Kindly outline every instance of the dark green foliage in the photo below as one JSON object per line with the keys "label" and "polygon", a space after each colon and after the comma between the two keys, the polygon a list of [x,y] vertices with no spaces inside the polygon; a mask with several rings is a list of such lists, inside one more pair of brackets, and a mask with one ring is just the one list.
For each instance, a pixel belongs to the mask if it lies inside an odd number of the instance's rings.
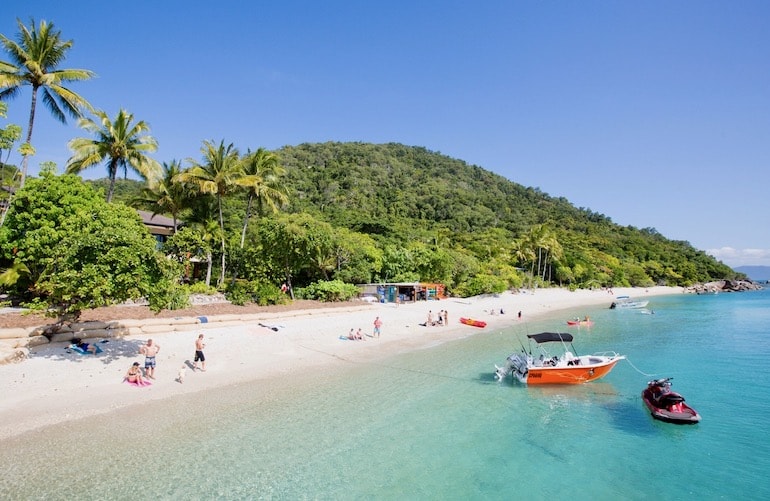
{"label": "dark green foliage", "polygon": [[[500,288],[555,284],[576,287],[682,285],[738,276],[733,270],[685,242],[666,239],[654,229],[618,226],[607,216],[573,206],[567,199],[550,197],[536,188],[527,188],[479,167],[420,148],[397,144],[327,143],[284,147],[276,152],[286,171],[285,183],[290,201],[281,214],[251,219],[243,249],[236,250],[248,200],[236,192],[223,200],[224,226],[236,276],[276,284],[290,279],[296,290],[313,282],[337,279],[347,283],[429,281],[443,282],[453,293],[467,295],[477,291],[492,292]],[[200,212],[189,219],[196,221],[213,218],[205,197],[199,196]],[[217,261],[216,238],[195,246],[196,251],[208,247]]]}
{"label": "dark green foliage", "polygon": [[292,211],[311,213],[331,224],[370,234],[385,250],[381,278],[387,280],[418,275],[423,280],[437,279],[449,283],[461,283],[462,279],[447,278],[446,274],[413,253],[415,242],[441,249],[449,248],[471,254],[482,263],[503,252],[512,252],[511,243],[525,238],[534,226],[545,223],[561,248],[560,254],[538,262],[538,257],[511,256],[511,262],[525,272],[534,271],[542,280],[563,283],[577,282],[582,285],[686,285],[693,282],[735,277],[733,270],[685,242],[668,240],[652,228],[640,229],[615,225],[609,217],[573,206],[566,199],[551,197],[535,188],[527,188],[473,165],[419,148],[397,144],[323,143],[284,147],[278,152],[282,163],[287,169]]}
{"label": "dark green foliage", "polygon": [[107,204],[99,194],[72,175],[60,176],[45,174],[39,179],[30,179],[14,199],[0,238],[4,256],[14,256],[17,263],[25,264],[30,271],[25,280],[16,283],[14,293],[26,291],[30,306],[54,314],[77,315],[84,309],[115,304],[131,299],[150,297],[151,305],[156,310],[167,307],[176,301],[172,292],[167,290],[174,285],[180,273],[178,265],[156,251],[155,243],[135,211],[121,204]]}
{"label": "dark green foliage", "polygon": [[278,287],[271,283],[241,280],[229,281],[225,290],[225,296],[232,304],[239,305],[244,305],[248,303],[255,303],[261,306],[283,304],[288,301],[287,296]]}
{"label": "dark green foliage", "polygon": [[190,306],[189,293],[191,292],[177,281],[173,275],[167,275],[156,287],[152,287],[147,295],[150,307],[153,311],[158,312],[162,310],[175,310],[184,309]]}
{"label": "dark green foliage", "polygon": [[319,281],[311,284],[305,288],[296,290],[297,296],[302,298],[322,301],[327,302],[332,302],[347,301],[357,297],[360,293],[359,288],[354,285],[345,283],[339,280],[333,280],[331,281]]}
{"label": "dark green foliage", "polygon": [[508,285],[506,281],[498,277],[484,274],[479,274],[460,285],[454,292],[456,294],[462,297],[476,296],[482,294],[501,293],[508,289]]}

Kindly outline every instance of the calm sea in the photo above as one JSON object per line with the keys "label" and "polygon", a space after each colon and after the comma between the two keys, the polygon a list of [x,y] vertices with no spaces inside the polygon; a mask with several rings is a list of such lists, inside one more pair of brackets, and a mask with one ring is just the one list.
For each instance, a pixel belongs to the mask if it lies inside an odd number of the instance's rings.
{"label": "calm sea", "polygon": [[[770,499],[770,448],[766,420],[770,413],[770,290],[761,291],[711,296],[679,295],[653,298],[649,306],[655,314],[597,308],[564,311],[549,320],[519,324],[506,331],[479,331],[474,336],[374,363],[352,364],[345,371],[297,371],[280,384],[259,382],[148,404],[140,408],[58,426],[0,443],[0,499],[437,499]],[[527,334],[547,330],[572,332],[578,353],[613,350],[628,356],[605,379],[584,385],[563,387],[526,387],[513,382],[497,383],[491,373]],[[686,427],[654,421],[640,400],[640,392],[651,377],[673,376],[673,385],[703,416],[702,423]],[[596,322],[592,328],[566,327],[566,319],[589,314]]]}

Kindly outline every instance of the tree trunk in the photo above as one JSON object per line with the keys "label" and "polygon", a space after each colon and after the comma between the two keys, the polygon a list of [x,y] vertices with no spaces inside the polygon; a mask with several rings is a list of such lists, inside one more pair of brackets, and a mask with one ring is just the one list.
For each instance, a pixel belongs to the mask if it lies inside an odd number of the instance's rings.
{"label": "tree trunk", "polygon": [[244,220],[243,228],[241,237],[240,248],[243,249],[245,241],[245,236],[247,229],[248,222],[250,218],[252,204],[253,196],[249,195],[246,214]]}
{"label": "tree trunk", "polygon": [[206,282],[206,286],[209,287],[210,285],[212,270],[212,256],[211,252],[207,252],[207,265]]}
{"label": "tree trunk", "polygon": [[[34,119],[37,97],[38,86],[33,86],[32,91],[32,96],[27,135],[26,142],[31,147],[31,142]],[[22,164],[19,190],[23,188],[26,180],[29,159],[29,155],[25,154],[22,159]]]}
{"label": "tree trunk", "polygon": [[221,250],[222,254],[221,261],[221,269],[220,276],[218,282],[219,287],[224,284],[225,276],[226,254],[226,250],[224,228],[223,215],[221,199],[221,195],[218,195],[218,201],[219,217],[221,237]]}

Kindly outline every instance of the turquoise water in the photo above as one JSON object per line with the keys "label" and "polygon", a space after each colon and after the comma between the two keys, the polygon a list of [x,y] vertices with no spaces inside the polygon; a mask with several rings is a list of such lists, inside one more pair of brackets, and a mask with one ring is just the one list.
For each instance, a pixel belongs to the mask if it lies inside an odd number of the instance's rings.
{"label": "turquoise water", "polygon": [[[123,499],[148,496],[165,499],[610,499],[770,499],[770,446],[764,421],[770,412],[770,290],[712,296],[680,295],[653,298],[649,306],[656,314],[594,308],[561,312],[549,320],[519,324],[509,330],[481,331],[472,337],[393,357],[377,363],[349,364],[348,369],[295,373],[280,384],[259,382],[149,404],[120,413],[57,426],[0,443],[0,499]],[[493,381],[493,363],[501,364],[527,333],[558,330],[574,333],[577,353],[612,350],[628,355],[605,379],[579,386],[532,387]],[[673,385],[704,417],[699,425],[679,426],[653,420],[640,400],[640,393],[650,377],[673,376]],[[566,327],[565,319],[588,314],[596,321],[592,328]]]}

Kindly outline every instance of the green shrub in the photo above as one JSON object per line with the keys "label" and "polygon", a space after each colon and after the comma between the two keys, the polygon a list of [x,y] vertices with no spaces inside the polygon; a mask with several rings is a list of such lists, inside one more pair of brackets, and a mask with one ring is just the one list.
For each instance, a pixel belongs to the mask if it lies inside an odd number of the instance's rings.
{"label": "green shrub", "polygon": [[256,302],[262,306],[273,304],[283,304],[289,302],[289,296],[280,290],[280,288],[272,283],[260,282],[256,284],[255,290]]}
{"label": "green shrub", "polygon": [[200,294],[213,295],[218,292],[216,287],[208,285],[208,287],[205,282],[202,281],[191,284],[187,286],[190,294]]}
{"label": "green shrub", "polygon": [[359,288],[352,284],[348,284],[338,280],[330,281],[318,281],[299,291],[295,290],[299,297],[327,302],[332,302],[347,301],[357,297],[360,293]]}
{"label": "green shrub", "polygon": [[234,282],[228,282],[224,292],[226,299],[235,305],[241,306],[253,301],[253,296],[249,286],[249,282],[243,281],[236,281]]}
{"label": "green shrub", "polygon": [[232,304],[239,305],[243,305],[247,303],[255,303],[261,306],[286,303],[289,299],[278,287],[271,283],[263,282],[240,280],[228,283],[225,292],[225,296]]}
{"label": "green shrub", "polygon": [[162,310],[174,310],[186,308],[190,306],[188,288],[169,281],[165,287],[155,287],[148,293],[148,298],[150,309],[156,313]]}
{"label": "green shrub", "polygon": [[458,295],[462,297],[470,297],[482,294],[502,293],[507,290],[508,286],[505,280],[496,276],[484,274],[480,274],[460,284],[454,291]]}

